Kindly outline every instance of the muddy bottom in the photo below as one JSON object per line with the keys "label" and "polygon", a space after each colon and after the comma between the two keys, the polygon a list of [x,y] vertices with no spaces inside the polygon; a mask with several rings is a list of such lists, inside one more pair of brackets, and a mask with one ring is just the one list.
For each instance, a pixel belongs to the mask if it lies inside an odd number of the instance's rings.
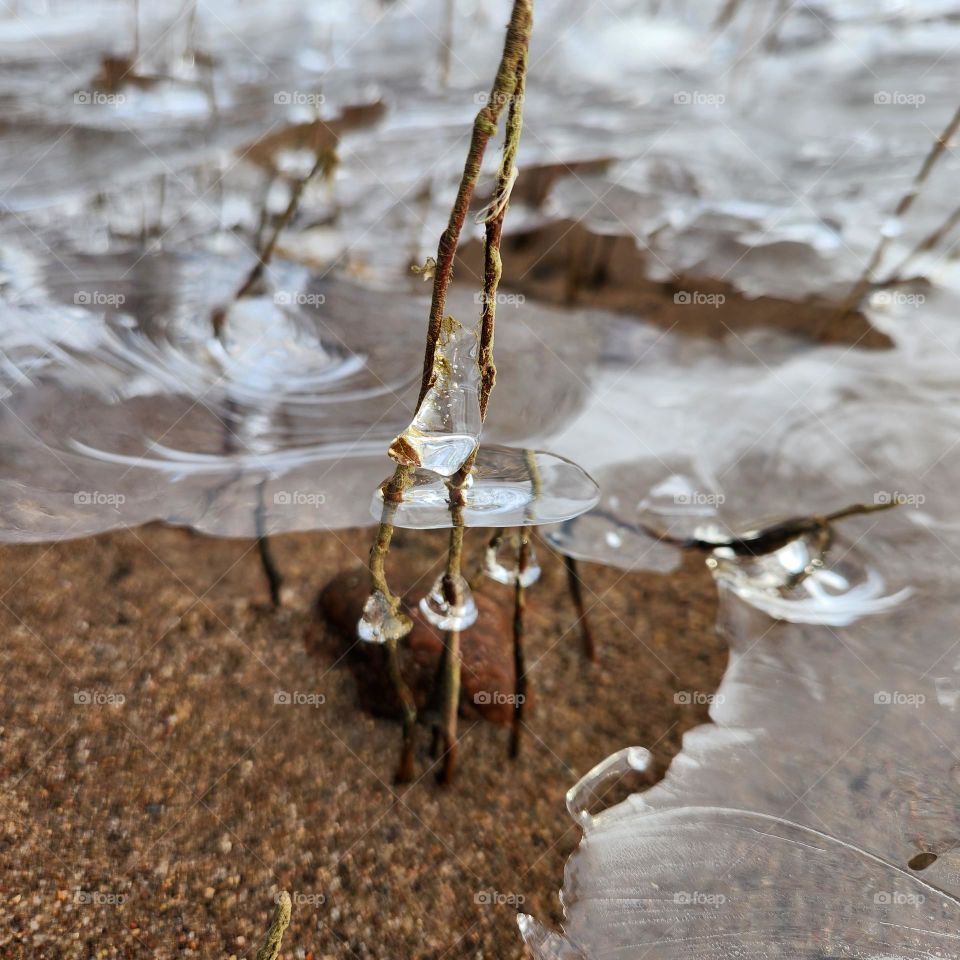
{"label": "muddy bottom", "polygon": [[[286,577],[283,610],[270,611],[253,543],[205,538],[157,525],[68,543],[0,548],[0,618],[3,636],[3,692],[0,722],[0,955],[7,957],[254,957],[279,889],[289,889],[295,905],[282,956],[324,958],[507,958],[524,956],[514,917],[518,908],[559,923],[561,870],[580,833],[564,811],[564,792],[595,763],[628,743],[650,747],[661,771],[679,749],[682,733],[707,717],[701,697],[674,694],[714,691],[726,664],[726,649],[714,632],[715,598],[711,578],[695,556],[675,575],[630,574],[585,564],[582,572],[601,659],[593,666],[584,658],[560,560],[540,547],[544,576],[530,595],[528,661],[535,696],[518,761],[507,760],[508,730],[485,722],[462,721],[458,780],[447,790],[435,786],[426,730],[419,732],[418,781],[400,788],[391,783],[400,729],[361,710],[343,639],[315,623],[314,604],[319,588],[339,571],[364,563],[370,531],[285,536],[275,539],[276,558]],[[398,533],[393,559],[426,589],[443,553],[443,534]]]}

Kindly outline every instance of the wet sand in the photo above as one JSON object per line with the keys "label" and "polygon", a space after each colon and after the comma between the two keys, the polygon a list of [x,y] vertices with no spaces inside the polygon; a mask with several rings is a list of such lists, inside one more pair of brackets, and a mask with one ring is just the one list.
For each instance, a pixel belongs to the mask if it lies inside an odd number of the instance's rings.
{"label": "wet sand", "polygon": [[[675,691],[711,692],[718,685],[728,656],[714,629],[715,588],[699,557],[674,575],[632,574],[584,564],[583,574],[601,661],[591,666],[583,655],[560,559],[539,547],[544,579],[530,591],[528,657],[535,696],[518,761],[507,760],[508,730],[483,722],[462,721],[458,780],[447,790],[435,785],[426,729],[419,732],[418,782],[399,788],[391,784],[400,728],[360,710],[345,640],[315,620],[316,593],[334,574],[364,563],[370,531],[283,536],[273,542],[286,580],[283,610],[270,610],[256,552],[250,541],[210,539],[155,525],[67,543],[0,548],[0,617],[4,639],[0,763],[0,957],[251,957],[255,955],[279,889],[289,889],[295,905],[282,956],[310,958],[511,958],[525,955],[513,917],[518,908],[558,924],[563,863],[580,836],[564,808],[564,792],[596,762],[629,743],[649,746],[661,772],[679,748],[682,732],[706,719],[706,706],[675,702]],[[443,534],[398,533],[392,564],[424,591],[443,556]],[[300,703],[275,703],[279,691],[299,695]]]}

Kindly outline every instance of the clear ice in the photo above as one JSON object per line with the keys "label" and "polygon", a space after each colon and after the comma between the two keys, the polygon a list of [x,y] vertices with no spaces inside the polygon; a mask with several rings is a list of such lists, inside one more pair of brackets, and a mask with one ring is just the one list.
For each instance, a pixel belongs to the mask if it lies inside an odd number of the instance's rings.
{"label": "clear ice", "polygon": [[430,623],[442,630],[461,631],[473,625],[478,618],[478,610],[469,584],[463,576],[458,577],[458,595],[461,602],[453,604],[449,603],[444,595],[443,588],[444,578],[442,575],[437,578],[428,594],[420,599],[420,610]]}
{"label": "clear ice", "polygon": [[495,543],[488,544],[484,556],[484,574],[497,582],[507,585],[514,585],[519,581],[521,586],[528,587],[540,579],[541,571],[532,542],[528,543],[526,554],[526,562],[522,574],[518,569],[518,540],[515,534],[505,534]]}
{"label": "clear ice", "polygon": [[[522,935],[540,959],[944,960],[956,956],[960,925],[956,739],[960,662],[957,652],[960,286],[952,236],[909,260],[902,284],[875,289],[864,308],[873,343],[819,343],[779,329],[735,325],[709,284],[752,298],[780,298],[781,317],[812,299],[835,304],[857,279],[881,232],[890,244],[877,280],[896,270],[955,207],[960,155],[948,149],[907,217],[892,218],[909,178],[957,105],[960,29],[954,2],[839,0],[785,3],[541,3],[524,117],[537,138],[524,138],[506,240],[576,225],[597,246],[618,238],[643,255],[647,280],[674,284],[677,325],[670,329],[587,305],[498,307],[498,382],[483,438],[513,451],[479,458],[466,515],[473,526],[553,522],[548,541],[569,555],[631,569],[673,570],[681,551],[650,536],[651,528],[682,538],[711,520],[726,534],[854,503],[898,498],[898,511],[844,521],[821,565],[815,545],[796,543],[763,558],[712,556],[731,661],[706,725],[691,731],[661,784],[593,817],[567,871],[563,932],[521,916]],[[21,3],[0,29],[5,115],[0,237],[1,540],[50,541],[160,520],[223,536],[253,536],[258,511],[268,533],[374,524],[368,495],[392,468],[385,447],[412,422],[428,299],[407,268],[435,251],[461,171],[476,68],[502,45],[502,17],[477,15],[461,30],[448,86],[437,89],[436,0],[399,4],[197,3],[194,40],[172,27],[164,4],[139,4],[144,73],[158,82],[108,102],[92,96],[115,3],[83,0],[68,4]],[[276,216],[286,201],[285,176],[310,160],[290,148],[288,133],[319,119],[343,149],[333,182],[305,192],[300,216],[282,234],[263,298],[230,311],[227,344],[211,341],[210,312],[229,301],[250,268],[263,213]],[[452,473],[476,445],[472,389],[425,409],[420,458]],[[399,521],[417,529],[449,524],[446,488],[438,472],[417,471]],[[373,641],[406,628],[373,597],[362,629]],[[699,306],[716,311],[718,337],[690,336],[684,321]],[[451,290],[447,310],[459,317],[478,313],[466,283]],[[576,166],[532,197],[526,171]],[[521,452],[536,447],[542,488],[534,497]],[[322,76],[324,103],[305,106],[288,93],[316,90]],[[924,851],[939,855],[924,871],[909,866]]]}
{"label": "clear ice", "polygon": [[412,622],[408,616],[393,607],[382,591],[376,590],[370,594],[365,603],[357,630],[359,638],[365,642],[380,643],[401,639],[409,633],[412,628]]}
{"label": "clear ice", "polygon": [[[549,453],[525,450],[493,444],[482,444],[463,492],[462,523],[466,527],[530,526],[553,523],[575,517],[589,510],[597,502],[598,490],[596,483],[576,463]],[[401,528],[426,529],[449,528],[452,524],[447,483],[433,471],[416,470],[393,516],[394,525]],[[370,516],[380,518],[383,507],[382,492],[378,486],[370,506]],[[530,456],[536,468],[536,476],[531,476]]]}
{"label": "clear ice", "polygon": [[478,341],[476,331],[462,326],[449,317],[444,320],[434,360],[434,377],[410,425],[391,444],[389,454],[400,464],[418,467],[448,478],[456,473],[477,447],[482,426],[480,411],[480,374],[477,362]]}

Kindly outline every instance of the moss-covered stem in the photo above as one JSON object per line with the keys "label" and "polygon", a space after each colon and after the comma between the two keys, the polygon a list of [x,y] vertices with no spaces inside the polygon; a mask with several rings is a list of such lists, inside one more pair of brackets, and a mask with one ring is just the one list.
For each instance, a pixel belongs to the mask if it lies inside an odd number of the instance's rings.
{"label": "moss-covered stem", "polygon": [[283,937],[291,918],[292,905],[289,893],[282,891],[277,898],[277,905],[272,917],[265,939],[256,956],[256,960],[277,960],[281,950]]}
{"label": "moss-covered stem", "polygon": [[503,202],[485,225],[483,285],[478,354],[478,364],[481,378],[480,397],[481,420],[485,419],[489,398],[495,383],[494,340],[497,294],[502,271],[500,247],[504,218],[509,201],[509,192],[515,176],[515,164],[522,126],[522,111],[525,88],[527,53],[525,48],[517,59],[515,85],[506,120],[504,143],[494,196],[503,198]]}

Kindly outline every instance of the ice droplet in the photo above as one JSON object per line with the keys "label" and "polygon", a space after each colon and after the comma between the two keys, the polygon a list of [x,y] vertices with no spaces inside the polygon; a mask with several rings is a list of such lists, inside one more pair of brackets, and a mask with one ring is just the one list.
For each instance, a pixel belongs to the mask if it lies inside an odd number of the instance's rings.
{"label": "ice droplet", "polygon": [[443,630],[465,630],[477,621],[478,611],[471,589],[465,578],[458,577],[458,594],[461,598],[459,604],[451,605],[443,594],[443,578],[442,574],[434,583],[430,591],[420,602],[420,609],[430,623]]}
{"label": "ice droplet", "polygon": [[369,596],[364,604],[363,613],[358,625],[358,635],[361,640],[372,643],[384,643],[391,640],[399,640],[411,631],[412,625],[411,619],[395,608],[381,590],[375,590]]}
{"label": "ice droplet", "polygon": [[446,477],[455,474],[478,445],[482,425],[479,400],[480,376],[477,361],[478,342],[475,331],[466,329],[451,317],[446,317],[434,361],[434,379],[408,428],[393,441],[388,452],[393,459],[402,465],[420,467]]}
{"label": "ice droplet", "polygon": [[717,582],[751,605],[775,618],[792,622],[846,626],[865,616],[887,612],[907,598],[913,591],[909,586],[891,594],[885,594],[886,584],[880,573],[870,565],[858,562],[856,550],[837,551],[844,558],[834,563],[830,561],[826,541],[814,532],[799,536],[777,550],[761,555],[737,555],[728,547],[718,546],[706,561]]}
{"label": "ice droplet", "polygon": [[539,580],[541,573],[532,542],[528,543],[526,565],[523,573],[518,576],[517,563],[519,545],[516,534],[500,537],[497,542],[487,545],[484,560],[484,573],[496,582],[513,586],[518,580],[523,587],[528,587]]}

